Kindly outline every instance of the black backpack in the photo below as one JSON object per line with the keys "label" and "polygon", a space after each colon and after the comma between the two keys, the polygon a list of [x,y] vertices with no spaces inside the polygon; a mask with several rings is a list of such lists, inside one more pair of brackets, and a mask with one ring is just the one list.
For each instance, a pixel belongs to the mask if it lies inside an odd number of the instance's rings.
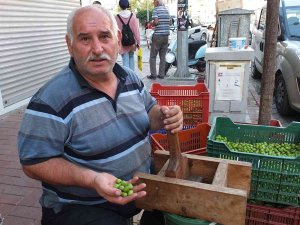
{"label": "black backpack", "polygon": [[121,42],[123,46],[130,46],[134,44],[135,44],[135,40],[134,35],[129,25],[130,20],[133,14],[131,13],[130,17],[127,24],[124,23],[120,16],[121,15],[117,15],[122,23],[123,24],[122,31],[122,38]]}

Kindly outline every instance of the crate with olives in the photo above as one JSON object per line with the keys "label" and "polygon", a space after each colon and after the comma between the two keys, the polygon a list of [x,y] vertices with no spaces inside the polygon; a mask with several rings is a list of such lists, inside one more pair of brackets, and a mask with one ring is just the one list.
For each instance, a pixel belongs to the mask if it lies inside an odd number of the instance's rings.
{"label": "crate with olives", "polygon": [[249,199],[273,203],[296,206],[300,206],[299,194],[300,192],[300,122],[292,122],[288,127],[280,127],[235,123],[226,117],[216,117],[213,123],[208,137],[207,148],[207,155],[213,157],[229,159],[234,160],[252,162],[251,189]]}

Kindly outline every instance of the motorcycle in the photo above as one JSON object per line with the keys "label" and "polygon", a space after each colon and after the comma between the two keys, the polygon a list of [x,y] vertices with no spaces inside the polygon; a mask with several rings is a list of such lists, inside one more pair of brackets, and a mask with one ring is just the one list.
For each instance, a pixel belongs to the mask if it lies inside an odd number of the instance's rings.
{"label": "motorcycle", "polygon": [[[188,37],[188,67],[196,69],[200,72],[204,72],[206,67],[205,54],[207,46],[206,37],[207,39],[207,33],[202,29],[198,28],[192,30]],[[168,47],[168,51],[166,55],[165,62],[166,60],[165,70],[165,74],[167,74],[168,70],[173,66],[177,67],[177,36],[175,36],[171,41]],[[200,35],[200,40],[196,40],[193,36],[193,34],[199,33],[203,32]]]}

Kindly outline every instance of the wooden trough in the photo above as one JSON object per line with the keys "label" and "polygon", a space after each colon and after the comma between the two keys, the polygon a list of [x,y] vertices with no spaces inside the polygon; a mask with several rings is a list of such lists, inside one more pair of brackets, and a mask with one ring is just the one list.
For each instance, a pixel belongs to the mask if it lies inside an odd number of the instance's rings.
{"label": "wooden trough", "polygon": [[141,173],[135,174],[141,179],[138,181],[146,183],[146,188],[147,196],[141,199],[136,200],[136,206],[150,211],[155,209],[193,218],[197,218],[215,222],[225,225],[244,225],[246,214],[247,196],[250,190],[251,167],[251,163],[228,160],[202,156],[184,154],[180,152],[178,136],[173,134],[168,134],[169,151],[156,150],[154,154],[154,160],[156,175]]}

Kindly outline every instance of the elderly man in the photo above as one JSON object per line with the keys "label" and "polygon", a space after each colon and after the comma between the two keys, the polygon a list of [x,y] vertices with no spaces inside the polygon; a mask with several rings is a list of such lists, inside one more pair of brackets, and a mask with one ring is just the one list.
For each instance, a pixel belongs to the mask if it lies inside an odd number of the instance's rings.
{"label": "elderly man", "polygon": [[[170,32],[170,17],[168,9],[164,6],[162,0],[154,0],[154,5],[155,7],[152,14],[153,24],[155,27],[154,32],[152,38],[152,43],[150,53],[150,57],[149,61],[150,65],[150,73],[152,73],[146,77],[149,79],[156,79],[157,77],[163,79],[165,76],[165,57],[167,52],[168,46],[168,39]],[[159,55],[160,60],[159,67],[159,72],[157,75],[156,64],[156,60],[158,53]]]}
{"label": "elderly man", "polygon": [[[157,105],[155,101],[146,90],[138,76],[128,69],[117,64],[116,61],[120,45],[121,35],[113,15],[100,6],[93,5],[74,10],[68,17],[66,41],[71,57],[69,65],[65,67],[33,96],[25,112],[18,138],[19,157],[24,171],[29,177],[42,181],[43,193],[40,200],[42,207],[42,225],[126,225],[128,219],[140,211],[134,205],[134,200],[146,196],[145,184],[135,185],[139,177],[133,177],[137,171],[150,173],[151,155],[151,149],[147,134],[149,129],[159,129],[164,128],[172,132],[178,132],[182,127],[182,113],[179,106],[168,107]],[[133,189],[134,193],[127,197],[121,197],[121,191],[113,187],[117,178],[128,180],[134,185]]]}

